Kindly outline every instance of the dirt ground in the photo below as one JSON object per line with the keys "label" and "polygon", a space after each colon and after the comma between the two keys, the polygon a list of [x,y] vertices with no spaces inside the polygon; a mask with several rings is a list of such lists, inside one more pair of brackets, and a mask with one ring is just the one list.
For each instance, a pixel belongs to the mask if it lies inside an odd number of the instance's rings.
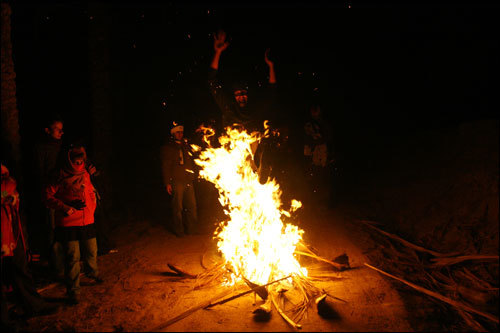
{"label": "dirt ground", "polygon": [[[98,263],[105,282],[101,285],[91,285],[82,277],[82,301],[76,306],[63,305],[59,314],[29,319],[28,331],[152,331],[165,322],[192,307],[223,291],[224,287],[208,287],[193,291],[193,280],[175,278],[170,275],[167,263],[172,263],[189,272],[200,273],[204,270],[200,261],[203,255],[205,260],[216,257],[215,243],[210,234],[188,236],[177,238],[167,231],[164,226],[145,220],[127,222],[115,230],[114,235],[118,243],[118,252],[98,257]],[[333,310],[327,318],[320,317],[315,307],[310,308],[308,315],[301,323],[304,331],[412,331],[408,318],[407,308],[400,295],[388,279],[362,265],[368,260],[362,252],[375,245],[354,220],[350,221],[334,210],[303,214],[300,225],[305,231],[304,238],[307,243],[313,245],[324,258],[332,259],[344,253],[348,255],[352,269],[335,273],[336,278],[317,282],[314,284],[340,300],[327,297],[327,301]],[[258,298],[254,305],[254,295],[250,294],[233,301],[205,310],[200,310],[168,327],[163,331],[295,331],[279,315],[274,308],[268,321],[255,320],[252,311],[263,302]],[[41,295],[55,301],[64,301],[64,287],[60,285],[45,291]]]}

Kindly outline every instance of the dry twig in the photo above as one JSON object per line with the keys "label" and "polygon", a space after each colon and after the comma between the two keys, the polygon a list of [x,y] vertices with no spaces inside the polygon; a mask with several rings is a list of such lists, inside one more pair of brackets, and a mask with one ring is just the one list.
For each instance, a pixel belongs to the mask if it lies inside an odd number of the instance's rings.
{"label": "dry twig", "polygon": [[312,253],[308,253],[301,251],[295,250],[296,255],[297,254],[306,256],[314,258],[314,259],[328,263],[338,269],[348,268],[347,267],[346,265],[339,264],[329,260],[316,255],[317,254]]}
{"label": "dry twig", "polygon": [[424,252],[431,254],[436,257],[448,257],[457,255],[458,253],[443,254],[435,251],[426,249],[422,247],[411,243],[403,239],[396,235],[389,233],[378,228],[373,225],[370,221],[362,220],[360,222],[379,232],[391,238],[396,240],[409,247],[419,251]]}
{"label": "dry twig", "polygon": [[292,276],[290,274],[289,276],[273,281],[264,285],[257,285],[251,289],[238,294],[231,297],[227,299],[222,300],[215,303],[211,303],[204,308],[209,308],[214,306],[223,304],[248,294],[252,292],[257,292],[259,288],[264,288],[268,286],[276,283],[289,278]]}
{"label": "dry twig", "polygon": [[148,331],[153,332],[157,332],[187,317],[195,312],[208,306],[212,303],[228,295],[234,291],[230,289],[225,290],[225,291],[206,301],[185,311],[179,315],[169,320],[168,321],[153,328],[148,330]]}
{"label": "dry twig", "polygon": [[496,255],[465,255],[467,256],[445,257],[435,258],[431,258],[430,261],[434,263],[430,266],[433,267],[437,267],[453,265],[461,262],[470,260],[481,261],[494,261],[498,262],[500,256]]}
{"label": "dry twig", "polygon": [[184,271],[174,265],[170,263],[167,263],[168,267],[172,270],[179,274],[179,275],[184,277],[187,278],[193,279],[197,278],[197,275],[194,275]]}
{"label": "dry twig", "polygon": [[400,278],[374,267],[366,263],[364,265],[379,272],[383,274],[399,281],[417,290],[426,294],[442,301],[459,309],[463,310],[477,314],[494,322],[498,324],[500,320],[495,316],[475,309],[462,303],[441,295],[433,291],[431,291]]}
{"label": "dry twig", "polygon": [[278,312],[286,322],[294,328],[299,329],[303,328],[302,327],[300,324],[296,323],[287,316],[281,309],[278,305],[276,301],[273,292],[270,296],[273,304],[274,305]]}

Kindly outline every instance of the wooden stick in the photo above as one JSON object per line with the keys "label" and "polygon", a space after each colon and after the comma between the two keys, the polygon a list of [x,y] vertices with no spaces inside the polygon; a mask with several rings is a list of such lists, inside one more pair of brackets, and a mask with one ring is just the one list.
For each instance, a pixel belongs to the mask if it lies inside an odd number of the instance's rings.
{"label": "wooden stick", "polygon": [[393,234],[384,231],[374,226],[368,221],[361,220],[361,222],[389,237],[399,241],[405,245],[416,250],[429,253],[433,255],[438,258],[429,259],[435,263],[430,266],[437,267],[441,266],[452,265],[460,262],[469,260],[488,261],[499,261],[499,255],[474,255],[458,256],[457,257],[458,253],[454,253],[444,254],[434,251],[426,249],[417,245],[411,243]]}
{"label": "wooden stick", "polygon": [[234,290],[227,290],[221,293],[207,301],[202,303],[187,310],[179,315],[156,327],[152,329],[148,330],[153,332],[161,330],[187,317],[200,309],[204,309],[208,308],[225,303],[254,291],[258,288],[265,287],[291,277],[291,275],[288,276],[274,281],[273,281],[265,285],[259,286],[253,289],[248,290],[243,292],[224,300],[217,302],[216,301],[232,293]]}
{"label": "wooden stick", "polygon": [[295,251],[294,253],[310,257],[314,258],[314,259],[328,263],[333,266],[339,269],[346,268],[348,267],[345,265],[339,264],[329,260],[325,259],[314,254],[311,254],[304,252],[296,250]]}
{"label": "wooden stick", "polygon": [[55,287],[61,285],[62,287],[62,283],[58,282],[53,282],[55,283],[52,283],[48,285],[37,289],[37,292],[40,293],[41,293],[48,290],[55,288]]}
{"label": "wooden stick", "polygon": [[457,272],[460,273],[470,280],[475,284],[473,285],[478,285],[478,284],[484,289],[490,291],[498,291],[499,289],[498,287],[494,287],[488,282],[479,278],[471,272],[466,268],[462,266],[463,273],[460,271]]}
{"label": "wooden stick", "polygon": [[175,266],[173,264],[167,263],[168,267],[172,270],[179,274],[179,275],[184,276],[187,278],[193,278],[191,279],[197,278],[197,276],[186,272]]}
{"label": "wooden stick", "polygon": [[429,253],[437,257],[444,257],[456,255],[457,254],[444,254],[431,250],[426,249],[417,245],[411,243],[395,235],[384,231],[374,226],[370,223],[367,221],[361,220],[360,222],[366,225],[387,236],[400,242],[409,247],[419,251]]}
{"label": "wooden stick", "polygon": [[211,304],[211,303],[220,299],[232,293],[233,291],[229,289],[206,301],[185,311],[177,316],[171,319],[166,322],[155,327],[151,329],[148,329],[148,331],[153,332],[157,332],[164,329],[169,326],[187,317],[197,311],[206,307]]}
{"label": "wooden stick", "polygon": [[434,258],[430,259],[433,263],[431,266],[435,267],[451,265],[464,261],[470,260],[485,261],[497,261],[498,263],[499,257],[498,255],[467,255],[465,256],[452,257],[442,258]]}
{"label": "wooden stick", "polygon": [[475,331],[478,332],[487,332],[487,330],[480,324],[475,320],[474,319],[470,313],[458,309],[457,312],[458,310],[459,315],[463,318],[467,325]]}
{"label": "wooden stick", "polygon": [[267,289],[263,286],[261,286],[250,281],[241,274],[240,276],[244,281],[251,289],[255,291],[255,293],[261,297],[261,299],[266,300],[268,296],[268,292]]}
{"label": "wooden stick", "polygon": [[252,292],[256,292],[259,288],[265,288],[265,287],[273,284],[291,277],[291,275],[288,276],[274,281],[273,281],[264,285],[258,285],[255,287],[249,290],[243,292],[239,294],[233,296],[227,299],[211,304],[208,305],[204,308],[209,308],[218,305],[223,304],[230,301],[238,298]]}
{"label": "wooden stick", "polygon": [[271,298],[272,302],[280,315],[282,316],[285,321],[293,327],[299,329],[303,328],[302,327],[300,324],[296,323],[293,321],[280,309],[275,300],[273,294],[271,294]]}
{"label": "wooden stick", "polygon": [[498,324],[499,322],[499,318],[493,315],[477,310],[462,303],[441,295],[435,292],[431,291],[400,278],[383,271],[368,264],[364,262],[364,265],[379,272],[383,274],[399,281],[417,290],[451,305],[462,310],[474,313],[486,318]]}

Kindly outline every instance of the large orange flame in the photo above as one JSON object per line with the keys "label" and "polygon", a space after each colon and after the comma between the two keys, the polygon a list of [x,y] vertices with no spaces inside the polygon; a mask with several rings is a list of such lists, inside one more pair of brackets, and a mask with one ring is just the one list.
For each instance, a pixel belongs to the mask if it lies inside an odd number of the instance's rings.
{"label": "large orange flame", "polygon": [[[253,148],[259,143],[262,135],[258,132],[248,134],[246,130],[228,127],[225,135],[219,137],[220,147],[215,148],[210,146],[200,152],[199,158],[194,161],[202,168],[199,173],[201,177],[213,183],[219,191],[219,199],[229,220],[221,222],[214,234],[217,241],[218,248],[233,274],[231,283],[236,283],[242,276],[255,283],[262,284],[294,274],[307,275],[307,270],[300,265],[294,255],[295,247],[302,237],[303,231],[296,226],[283,223],[282,216],[288,216],[301,206],[300,201],[292,200],[290,211],[283,210],[280,198],[281,192],[279,185],[272,179],[268,180],[265,184],[261,184],[253,163]],[[200,151],[200,147],[193,145],[193,149]],[[203,131],[213,135],[213,131]]]}

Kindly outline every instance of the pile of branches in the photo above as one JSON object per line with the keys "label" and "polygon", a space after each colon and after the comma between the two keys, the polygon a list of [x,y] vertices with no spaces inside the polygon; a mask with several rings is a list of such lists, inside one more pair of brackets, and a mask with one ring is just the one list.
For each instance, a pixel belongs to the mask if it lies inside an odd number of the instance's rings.
{"label": "pile of branches", "polygon": [[[324,265],[308,268],[309,274],[305,276],[300,274],[291,274],[263,285],[258,285],[250,281],[244,276],[239,276],[241,281],[230,287],[226,287],[223,291],[212,298],[193,307],[164,323],[152,329],[152,331],[162,330],[180,320],[201,309],[206,309],[223,304],[248,294],[254,293],[254,304],[256,304],[257,294],[264,302],[253,311],[257,320],[265,320],[270,318],[273,306],[282,318],[294,329],[302,328],[300,321],[307,317],[307,311],[312,307],[316,306],[320,316],[326,315],[332,311],[326,300],[328,296],[336,300],[346,302],[313,285],[315,280],[339,279],[340,272],[349,268],[348,258],[345,254],[332,261],[319,256],[315,250],[302,243],[297,246],[296,254],[328,265],[331,269],[325,269]],[[202,256],[201,264],[205,271],[197,275],[191,274],[178,267],[169,263],[168,267],[174,272],[177,277],[193,280],[192,291],[221,285],[230,280],[233,270],[225,261],[216,262],[207,267]]]}
{"label": "pile of branches", "polygon": [[378,223],[371,221],[361,220],[361,224],[369,228],[371,237],[378,243],[377,251],[368,254],[370,261],[377,264],[379,268],[366,264],[365,265],[383,274],[399,281],[416,290],[442,302],[453,308],[461,319],[461,330],[474,331],[497,331],[499,323],[498,312],[498,298],[499,294],[498,281],[498,264],[499,256],[495,254],[488,254],[440,253],[412,243],[396,235],[383,230],[383,226]]}

